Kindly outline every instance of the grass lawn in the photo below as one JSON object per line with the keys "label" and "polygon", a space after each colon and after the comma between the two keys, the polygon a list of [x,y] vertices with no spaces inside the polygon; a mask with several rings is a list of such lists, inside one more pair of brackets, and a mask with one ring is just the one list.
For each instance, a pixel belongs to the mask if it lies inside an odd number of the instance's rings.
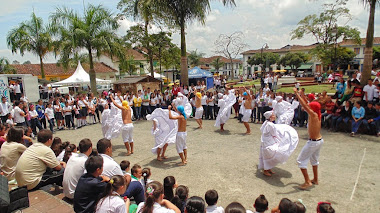
{"label": "grass lawn", "polygon": [[[316,93],[320,93],[324,91],[325,90],[329,93],[335,93],[336,89],[331,86],[333,85],[314,85],[310,86],[301,86],[301,88],[305,88],[305,92],[308,93],[314,92]],[[293,93],[293,87],[285,87],[278,90],[276,91],[288,93]]]}

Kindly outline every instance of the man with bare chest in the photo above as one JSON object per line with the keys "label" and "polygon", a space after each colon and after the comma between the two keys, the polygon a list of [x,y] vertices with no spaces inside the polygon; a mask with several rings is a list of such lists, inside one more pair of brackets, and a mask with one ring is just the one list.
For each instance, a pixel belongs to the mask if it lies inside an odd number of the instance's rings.
{"label": "man with bare chest", "polygon": [[242,113],[243,114],[242,121],[244,125],[246,128],[246,133],[244,134],[250,135],[251,133],[249,123],[248,123],[250,119],[252,112],[252,101],[250,93],[249,95],[247,89],[245,89],[244,93],[243,91],[243,96],[245,100],[244,101],[243,105],[244,107]]}
{"label": "man with bare chest", "polygon": [[[122,101],[122,106],[116,103],[112,95],[110,97],[114,105],[122,111],[122,115],[123,125],[121,129],[122,131],[122,135],[123,141],[127,150],[127,156],[133,154],[133,125],[131,117],[131,108],[128,103],[128,101]],[[120,98],[119,96],[120,100],[123,100]]]}
{"label": "man with bare chest", "polygon": [[183,166],[187,164],[187,150],[186,139],[187,135],[186,128],[187,121],[186,120],[187,118],[185,113],[184,108],[181,104],[176,108],[176,112],[180,115],[176,116],[173,116],[171,112],[172,106],[168,106],[169,112],[169,118],[172,119],[178,120],[178,130],[176,138],[176,148],[179,155],[182,161],[182,162],[178,165]]}
{"label": "man with bare chest", "polygon": [[195,96],[195,105],[196,109],[195,113],[195,117],[194,117],[199,126],[198,128],[202,129],[202,119],[203,111],[204,113],[203,107],[201,103],[202,95],[200,92],[197,92]]}
{"label": "man with bare chest", "polygon": [[[319,156],[320,150],[322,146],[324,141],[323,142],[322,136],[320,132],[321,126],[321,106],[319,102],[313,101],[308,104],[305,96],[302,90],[299,94],[296,88],[293,89],[300,103],[305,110],[308,114],[308,127],[309,139],[303,148],[297,159],[298,165],[304,177],[305,181],[299,188],[304,190],[312,186],[313,184],[318,185],[318,174]],[[313,168],[314,179],[310,180],[307,170],[308,161],[310,161]]]}

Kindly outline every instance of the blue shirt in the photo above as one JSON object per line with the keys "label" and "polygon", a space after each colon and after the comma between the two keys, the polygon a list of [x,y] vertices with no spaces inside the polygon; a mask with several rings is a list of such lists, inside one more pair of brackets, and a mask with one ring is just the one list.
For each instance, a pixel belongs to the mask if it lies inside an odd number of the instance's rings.
{"label": "blue shirt", "polygon": [[352,114],[356,119],[363,118],[365,114],[365,109],[362,107],[359,108],[359,109],[355,107],[353,107],[352,112]]}
{"label": "blue shirt", "polygon": [[44,115],[45,107],[42,105],[36,105],[36,110],[38,114],[38,118],[42,119],[45,118],[45,113]]}
{"label": "blue shirt", "polygon": [[123,195],[120,196],[124,197],[122,196],[126,196],[129,198],[133,197],[137,205],[141,202],[144,202],[145,200],[144,190],[142,184],[138,181],[131,181],[126,191]]}
{"label": "blue shirt", "polygon": [[105,190],[107,184],[106,182],[102,182],[102,178],[100,177],[95,177],[91,174],[87,173],[83,175],[82,175],[78,181],[77,187],[76,187],[74,195],[74,211],[77,213],[91,213],[95,212],[95,207],[98,200],[101,195]]}
{"label": "blue shirt", "polygon": [[345,90],[346,86],[346,85],[345,81],[344,83],[338,82],[336,88],[336,89],[339,94],[343,94]]}

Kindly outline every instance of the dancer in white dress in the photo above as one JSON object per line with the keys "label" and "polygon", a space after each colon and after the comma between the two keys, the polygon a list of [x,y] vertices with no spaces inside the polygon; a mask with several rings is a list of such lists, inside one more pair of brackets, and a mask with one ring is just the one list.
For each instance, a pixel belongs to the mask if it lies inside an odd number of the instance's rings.
{"label": "dancer in white dress", "polygon": [[217,116],[216,121],[214,126],[217,127],[221,126],[220,127],[221,132],[225,131],[224,130],[224,125],[228,120],[231,114],[231,110],[232,106],[236,103],[236,98],[234,92],[235,92],[233,89],[225,92],[229,95],[222,95],[220,92],[218,95],[220,99],[219,99],[218,103],[218,107],[220,108]]}
{"label": "dancer in white dress", "polygon": [[106,104],[104,105],[104,109],[102,113],[102,120],[101,124],[102,128],[103,137],[106,137],[106,133],[111,125],[110,122],[110,120],[108,119],[110,115],[110,111],[109,106],[110,105]]}
{"label": "dancer in white dress", "polygon": [[[157,155],[157,160],[160,161],[167,158],[165,154],[166,149],[169,144],[175,144],[176,140],[176,136],[178,131],[178,121],[169,119],[169,114],[168,110],[160,109],[162,108],[157,108],[149,115],[147,115],[147,120],[152,120],[153,122],[152,134],[154,135],[155,139],[155,145],[152,149],[152,153]],[[173,112],[173,114],[178,115],[177,113]]]}
{"label": "dancer in white dress", "polygon": [[273,111],[274,111],[277,118],[276,123],[279,124],[285,124],[290,125],[293,119],[294,115],[294,110],[292,106],[289,102],[285,101],[282,96],[276,96],[275,100],[277,101],[274,103],[272,102]]}
{"label": "dancer in white dress", "polygon": [[263,175],[270,176],[275,173],[271,169],[280,163],[285,163],[291,154],[293,153],[297,146],[299,139],[297,131],[289,125],[281,124],[274,124],[273,122],[276,118],[272,110],[267,112],[263,114],[266,120],[260,129],[262,133],[261,140],[261,146],[260,151],[259,164],[258,169],[264,169]]}

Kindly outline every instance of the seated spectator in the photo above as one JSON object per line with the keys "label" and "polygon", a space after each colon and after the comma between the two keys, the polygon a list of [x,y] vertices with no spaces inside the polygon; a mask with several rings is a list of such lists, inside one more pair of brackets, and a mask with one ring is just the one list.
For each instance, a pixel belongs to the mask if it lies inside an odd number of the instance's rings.
{"label": "seated spectator", "polygon": [[74,193],[79,179],[85,172],[85,163],[88,158],[92,152],[92,142],[88,139],[82,139],[79,143],[79,148],[80,154],[72,156],[68,161],[64,172],[63,181],[63,191],[66,197],[70,199],[74,199]]}
{"label": "seated spectator", "polygon": [[256,199],[254,205],[254,207],[256,211],[256,213],[262,213],[266,211],[267,209],[268,211],[268,202],[265,196],[263,195],[261,195],[257,198]]}
{"label": "seated spectator", "polygon": [[102,175],[104,175],[110,178],[116,175],[120,175],[123,176],[123,173],[120,167],[120,165],[115,162],[112,157],[112,146],[111,141],[105,138],[101,139],[100,139],[97,144],[97,150],[99,154],[103,159],[104,164],[103,167],[103,171]]}
{"label": "seated spectator", "polygon": [[[152,181],[154,182],[148,184],[145,192],[146,196],[146,202],[141,202],[138,206],[136,212],[147,213],[160,213],[164,212],[171,213],[180,213],[180,210],[172,203],[164,198],[164,189],[162,184],[156,181]],[[189,212],[187,213],[193,213],[191,212],[187,211]]]}
{"label": "seated spectator", "polygon": [[76,155],[77,155],[77,148],[75,144],[69,144],[65,149],[64,151],[63,162],[67,163],[71,156]]}
{"label": "seated spectator", "polygon": [[365,115],[365,109],[361,106],[361,102],[359,101],[357,101],[354,106],[352,110],[352,116],[353,120],[352,123],[351,136],[354,137],[356,132],[357,132],[362,122]]}
{"label": "seated spectator", "polygon": [[346,83],[347,85],[345,89],[342,97],[339,102],[342,103],[345,101],[350,99],[352,95],[354,88],[354,86],[353,86],[351,81],[349,79]]}
{"label": "seated spectator", "polygon": [[287,198],[283,198],[280,202],[278,206],[272,209],[271,213],[297,213],[297,205],[293,202]]}
{"label": "seated spectator", "polygon": [[146,186],[146,185],[151,182],[154,181],[150,179],[152,173],[151,172],[150,168],[143,168],[142,171],[142,177],[140,182],[141,182],[144,188],[144,191]]}
{"label": "seated spectator", "polygon": [[19,127],[13,128],[13,127],[8,131],[7,138],[7,142],[4,143],[1,148],[0,161],[0,168],[4,175],[9,181],[14,179],[15,175],[16,165],[20,157],[27,147],[22,144],[23,140],[23,129]]}
{"label": "seated spectator", "polygon": [[345,83],[343,78],[341,77],[340,77],[336,87],[336,92],[334,96],[338,99],[338,98],[342,98],[346,87],[346,83]]}
{"label": "seated spectator", "polygon": [[337,121],[340,117],[341,119],[341,114],[343,106],[340,105],[338,100],[335,104],[333,112],[331,119],[330,131],[337,131],[338,127],[337,125]]}
{"label": "seated spectator", "polygon": [[363,121],[363,125],[365,126],[369,133],[373,134],[375,132],[376,128],[375,123],[373,122],[369,122],[370,120],[373,121],[373,119],[377,117],[377,112],[375,107],[374,107],[372,102],[371,101],[367,103],[367,107],[365,109],[365,115]]}
{"label": "seated spectator", "polygon": [[380,137],[380,102],[376,104],[377,117],[369,121],[370,122],[374,122],[376,127],[377,137]]}
{"label": "seated spectator", "polygon": [[99,199],[101,194],[105,191],[107,184],[111,179],[106,176],[101,176],[103,169],[103,158],[100,156],[91,156],[86,160],[85,165],[86,173],[80,177],[74,194],[74,211],[77,213],[94,212],[96,204]]}
{"label": "seated spectator", "polygon": [[225,209],[225,213],[252,213],[251,211],[247,210],[246,210],[244,206],[238,202],[233,202],[229,204]]}
{"label": "seated spectator", "polygon": [[171,200],[173,199],[174,195],[173,191],[177,186],[176,181],[174,177],[175,176],[168,176],[164,178],[164,199]]}
{"label": "seated spectator", "polygon": [[224,211],[223,207],[217,206],[218,198],[218,194],[216,190],[208,190],[205,194],[205,200],[208,206],[206,208],[206,212],[209,213],[224,213]]}
{"label": "seated spectator", "polygon": [[352,104],[353,103],[354,103],[358,101],[362,101],[364,94],[363,89],[360,84],[360,82],[356,79],[352,81],[353,87],[354,85],[353,94],[350,100]]}
{"label": "seated spectator", "polygon": [[140,183],[140,179],[142,175],[142,171],[141,166],[140,166],[136,164],[132,167],[131,172],[132,176],[131,174],[132,179],[127,189],[123,195],[121,196],[128,196],[126,197],[131,198],[133,197],[137,205],[140,203],[145,201],[144,192],[144,188],[141,182]]}
{"label": "seated spectator", "polygon": [[48,130],[42,130],[38,133],[37,138],[38,142],[32,145],[24,151],[17,163],[16,170],[16,179],[19,186],[27,186],[28,190],[37,189],[43,186],[54,183],[58,185],[62,186],[64,168],[66,164],[63,162],[59,162],[56,158],[53,151],[49,148],[52,144],[53,137],[53,133]]}
{"label": "seated spectator", "polygon": [[6,142],[6,137],[8,130],[9,130],[7,125],[1,124],[0,125],[0,149],[1,151],[1,147],[4,142]]}
{"label": "seated spectator", "polygon": [[327,96],[326,98],[325,109],[326,110],[323,114],[322,112],[322,126],[323,124],[326,128],[327,127],[329,119],[331,118],[333,114],[333,110],[335,105],[336,104],[332,101],[331,96]]}
{"label": "seated spectator", "polygon": [[128,198],[124,200],[120,195],[121,194],[125,191],[126,187],[126,182],[124,177],[123,176],[115,175],[117,176],[113,176],[107,184],[105,191],[101,196],[101,198],[98,202],[96,208],[96,212],[103,213],[105,212],[110,213],[129,213],[130,200]]}
{"label": "seated spectator", "polygon": [[23,144],[27,147],[31,146],[33,144],[32,137],[32,131],[30,127],[23,126],[23,130],[24,134],[23,139]]}
{"label": "seated spectator", "polygon": [[204,213],[205,211],[205,201],[200,197],[196,196],[192,196],[187,200],[185,210],[186,213]]}
{"label": "seated spectator", "polygon": [[304,213],[306,212],[306,208],[301,199],[299,199],[299,200],[295,202],[295,203],[297,207],[297,213]]}
{"label": "seated spectator", "polygon": [[317,213],[335,213],[335,211],[331,205],[331,203],[325,202],[321,202],[319,203],[318,204],[317,209]]}
{"label": "seated spectator", "polygon": [[346,129],[348,129],[348,123],[351,119],[352,117],[351,112],[352,114],[352,109],[351,102],[347,101],[346,101],[344,105],[346,106],[342,107],[341,114],[341,116],[337,119],[335,128],[338,129],[339,126],[342,121],[347,125]]}
{"label": "seated spectator", "polygon": [[188,187],[184,186],[185,185],[181,185],[177,187],[174,198],[172,199],[172,203],[178,207],[180,209],[181,213],[184,213],[184,211],[187,199],[188,199],[189,190]]}

